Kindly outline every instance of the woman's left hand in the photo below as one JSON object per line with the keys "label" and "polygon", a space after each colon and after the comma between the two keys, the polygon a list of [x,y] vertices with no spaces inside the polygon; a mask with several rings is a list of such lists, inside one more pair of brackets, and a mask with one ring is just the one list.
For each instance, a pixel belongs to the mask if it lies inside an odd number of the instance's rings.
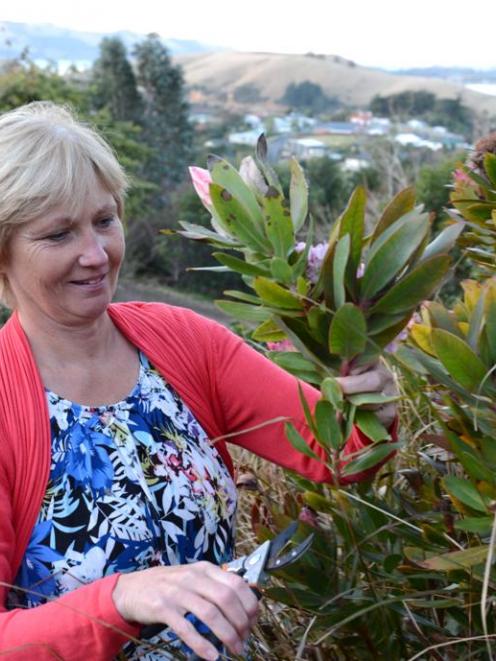
{"label": "woman's left hand", "polygon": [[[389,396],[398,394],[398,389],[391,371],[382,362],[378,362],[372,365],[364,367],[351,372],[350,376],[340,377],[336,379],[339,383],[345,395],[355,394],[369,392],[377,393]],[[371,405],[365,407],[374,410],[378,419],[385,427],[389,427],[396,417],[397,413],[396,404],[393,402],[382,405],[375,406]]]}

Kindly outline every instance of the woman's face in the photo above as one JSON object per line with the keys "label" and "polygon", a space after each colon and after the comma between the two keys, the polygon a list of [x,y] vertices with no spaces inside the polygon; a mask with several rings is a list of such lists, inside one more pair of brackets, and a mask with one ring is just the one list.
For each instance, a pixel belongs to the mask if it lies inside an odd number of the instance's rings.
{"label": "woman's face", "polygon": [[119,271],[124,255],[124,239],[122,226],[117,214],[117,206],[113,197],[96,179],[77,216],[70,216],[62,206],[56,207],[49,212],[16,229],[8,244],[7,263],[3,270],[6,276],[21,318],[28,318],[35,323],[49,320],[69,326],[83,325],[96,319],[104,313],[114,294]]}

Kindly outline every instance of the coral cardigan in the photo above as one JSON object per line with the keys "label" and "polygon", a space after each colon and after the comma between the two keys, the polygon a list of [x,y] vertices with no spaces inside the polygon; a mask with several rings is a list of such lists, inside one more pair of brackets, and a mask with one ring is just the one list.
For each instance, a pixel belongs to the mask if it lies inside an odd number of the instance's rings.
{"label": "coral cardigan", "polygon": [[[0,656],[10,659],[35,659],[39,661],[60,658],[70,661],[104,661],[113,658],[128,637],[139,635],[139,628],[123,620],[114,605],[111,595],[119,574],[103,578],[43,605],[29,610],[16,609],[7,611],[5,605],[8,586],[14,581],[39,512],[49,476],[51,449],[51,436],[44,388],[27,339],[15,312],[0,332]],[[192,411],[211,439],[230,434],[229,440],[269,460],[316,481],[328,481],[332,478],[323,464],[295,451],[285,437],[282,422],[260,425],[276,417],[289,417],[319,456],[322,450],[310,437],[300,406],[296,380],[252,349],[239,338],[222,326],[188,310],[156,303],[122,303],[110,305],[108,312],[113,322],[130,342],[143,351],[168,382],[172,385]],[[355,429],[347,443],[347,451],[352,452],[370,442]],[[232,463],[223,440],[219,440],[216,446],[232,472]],[[307,400],[313,405],[319,397],[318,391],[304,385]],[[363,478],[361,474],[353,476],[354,480]]]}

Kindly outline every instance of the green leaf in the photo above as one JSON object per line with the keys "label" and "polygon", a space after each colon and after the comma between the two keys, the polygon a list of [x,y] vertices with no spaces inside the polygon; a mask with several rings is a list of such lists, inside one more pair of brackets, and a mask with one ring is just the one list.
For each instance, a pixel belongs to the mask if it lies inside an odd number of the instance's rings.
{"label": "green leaf", "polygon": [[450,257],[446,255],[438,255],[420,263],[411,271],[392,286],[370,309],[370,313],[379,313],[398,314],[412,309],[434,293],[443,281],[450,267]]}
{"label": "green leaf", "polygon": [[346,399],[354,405],[358,407],[366,405],[381,405],[398,401],[401,396],[391,395],[384,395],[380,393],[372,392],[368,392],[364,393],[359,393],[346,396]]}
{"label": "green leaf", "polygon": [[304,393],[301,383],[298,383],[298,389],[299,399],[302,406],[307,424],[313,436],[316,437],[317,431],[314,419],[311,412],[309,405]]}
{"label": "green leaf", "polygon": [[291,284],[293,277],[293,271],[291,267],[286,260],[279,257],[273,257],[271,261],[271,272],[273,277],[280,282],[282,282],[285,284]]}
{"label": "green leaf", "polygon": [[402,445],[399,443],[383,443],[379,444],[375,444],[361,451],[359,457],[346,465],[342,472],[346,476],[352,475],[369,469],[381,463],[388,455],[392,453]]}
{"label": "green leaf", "polygon": [[261,301],[259,297],[253,295],[246,292],[239,291],[235,290],[224,290],[223,294],[230,297],[259,306],[261,305]]}
{"label": "green leaf", "polygon": [[218,308],[229,315],[243,321],[256,322],[262,322],[271,317],[271,312],[261,307],[242,303],[220,300],[216,300],[215,303]]}
{"label": "green leaf", "polygon": [[349,360],[364,350],[367,341],[366,324],[365,318],[361,310],[352,303],[346,303],[337,310],[331,322],[329,333],[329,351],[340,356],[341,358]]}
{"label": "green leaf", "polygon": [[324,448],[337,450],[341,447],[343,440],[341,429],[336,417],[336,411],[332,405],[328,401],[320,399],[317,403],[315,409],[315,418],[317,429],[317,439]]}
{"label": "green leaf", "polygon": [[483,328],[485,307],[485,292],[482,290],[478,300],[472,312],[470,319],[469,327],[467,335],[467,341],[470,347],[475,351],[477,351],[480,336]]}
{"label": "green leaf", "polygon": [[496,187],[496,156],[490,152],[486,152],[483,159],[484,169],[493,187]]}
{"label": "green leaf", "polygon": [[251,219],[245,209],[236,198],[231,195],[228,190],[216,184],[210,184],[210,194],[213,207],[224,228],[230,234],[242,241],[246,246],[255,251],[264,254],[270,252],[270,244],[267,240],[262,231]]}
{"label": "green leaf", "polygon": [[486,334],[490,356],[491,356],[491,364],[496,364],[496,297],[494,294],[494,290],[490,290],[487,297],[486,320]]}
{"label": "green leaf", "polygon": [[470,391],[463,387],[449,376],[444,366],[437,360],[423,352],[415,348],[411,348],[402,352],[406,364],[411,368],[416,369],[415,364],[418,363],[425,369],[427,373],[439,383],[445,386],[450,390],[457,393],[463,398],[465,402],[474,406],[479,404],[478,400],[473,396]]}
{"label": "green leaf", "polygon": [[463,467],[469,476],[478,480],[485,480],[490,483],[494,481],[495,476],[489,468],[483,463],[482,458],[476,455],[474,450],[469,451],[458,451],[457,455]]}
{"label": "green leaf", "polygon": [[295,234],[300,230],[304,223],[308,213],[308,187],[303,170],[295,158],[291,158],[290,163],[291,180],[290,181],[290,206],[291,216],[294,228]]}
{"label": "green leaf", "polygon": [[490,534],[492,528],[493,520],[491,516],[486,516],[482,517],[467,517],[462,520],[456,521],[454,525],[455,529],[473,533],[484,536]]}
{"label": "green leaf", "polygon": [[177,233],[186,238],[203,241],[220,245],[231,248],[235,248],[241,245],[239,241],[232,237],[209,230],[203,226],[194,224],[184,221],[179,221],[179,223],[184,229],[183,231],[179,230]]}
{"label": "green leaf", "polygon": [[302,381],[312,384],[319,385],[321,380],[321,375],[315,368],[313,363],[297,352],[271,351],[268,355],[271,361],[279,366]]}
{"label": "green leaf", "polygon": [[211,255],[218,260],[220,263],[226,266],[231,270],[244,275],[253,276],[269,276],[270,274],[267,270],[253,264],[247,262],[229,254],[215,252]]}
{"label": "green leaf", "polygon": [[438,328],[448,331],[462,339],[465,337],[460,328],[453,313],[445,308],[444,306],[437,302],[430,302],[426,305],[430,320],[432,326]]}
{"label": "green leaf", "polygon": [[312,245],[314,234],[315,228],[315,224],[312,217],[310,217],[310,221],[305,243],[305,247],[297,259],[293,266],[294,276],[297,278],[304,275],[307,267],[308,259],[309,252]]}
{"label": "green leaf", "polygon": [[315,459],[321,462],[322,461],[310,448],[305,440],[297,430],[293,424],[289,422],[285,422],[285,430],[286,436],[291,444],[296,450],[305,455],[313,459]]}
{"label": "green leaf", "polygon": [[437,255],[445,253],[451,250],[460,234],[464,228],[465,224],[464,222],[456,222],[449,225],[441,231],[435,239],[430,243],[428,245],[422,255],[422,261],[429,259]]}
{"label": "green leaf", "polygon": [[333,282],[334,300],[335,308],[337,309],[344,305],[346,300],[345,285],[345,278],[344,278],[350,252],[350,235],[346,234],[340,238],[336,245],[333,263]]}
{"label": "green leaf", "polygon": [[274,187],[283,196],[283,191],[277,174],[269,164],[267,158],[268,149],[267,146],[267,141],[263,132],[258,139],[256,147],[256,162],[268,185]]}
{"label": "green leaf", "polygon": [[211,155],[208,159],[208,166],[213,182],[223,188],[227,189],[231,195],[237,199],[249,216],[251,221],[261,229],[263,225],[262,213],[254,194],[241,177],[238,171],[225,160]]}
{"label": "green leaf", "polygon": [[443,482],[447,492],[465,505],[475,510],[487,513],[487,508],[481,495],[472,483],[466,479],[459,478],[455,476],[448,476],[444,478]]}
{"label": "green leaf", "polygon": [[431,332],[431,341],[433,346],[440,361],[452,378],[470,393],[483,393],[489,389],[487,384],[481,388],[481,384],[487,373],[487,368],[466,342],[445,330],[433,328]]}
{"label": "green leaf", "polygon": [[285,339],[285,335],[279,328],[272,319],[268,319],[260,324],[250,336],[255,340],[261,342],[278,342]]}
{"label": "green leaf", "polygon": [[375,242],[371,244],[366,260],[365,272],[361,281],[361,298],[369,299],[386,286],[404,267],[423,240],[429,229],[429,221],[426,215],[421,216],[415,212],[404,217],[385,230]]}
{"label": "green leaf", "polygon": [[319,494],[313,491],[305,491],[303,494],[303,499],[305,503],[311,507],[316,511],[321,512],[332,514],[334,513],[335,509],[331,501]]}
{"label": "green leaf", "polygon": [[[350,257],[347,270],[347,284],[353,292],[356,284],[356,274],[360,263],[365,223],[365,212],[367,199],[367,195],[363,186],[358,186],[353,192],[345,210],[338,220],[339,226],[339,238],[350,235]],[[340,307],[337,303],[335,307]]]}
{"label": "green leaf", "polygon": [[265,303],[278,308],[297,310],[304,308],[300,300],[296,295],[269,279],[264,277],[257,277],[254,280],[252,285],[256,292]]}
{"label": "green leaf", "polygon": [[376,442],[392,439],[386,429],[378,419],[374,412],[362,409],[356,411],[355,418],[355,423],[364,434],[373,441]]}
{"label": "green leaf", "polygon": [[487,545],[483,546],[473,547],[461,551],[457,551],[441,555],[431,557],[419,563],[423,567],[438,571],[451,571],[459,569],[468,569],[476,565],[484,563],[486,559],[489,547]]}
{"label": "green leaf", "polygon": [[396,325],[404,319],[405,315],[403,312],[399,314],[373,314],[368,320],[367,327],[369,336],[373,336],[382,332]]}
{"label": "green leaf", "polygon": [[344,400],[344,396],[343,391],[339,383],[335,378],[331,377],[326,377],[322,382],[321,386],[321,390],[322,394],[331,404],[334,408],[340,411],[343,409]]}
{"label": "green leaf", "polygon": [[400,218],[409,212],[413,211],[415,203],[415,191],[413,187],[408,187],[399,192],[389,203],[385,209],[380,219],[377,224],[372,236],[371,243],[375,242],[379,235],[383,233],[386,229]]}
{"label": "green leaf", "polygon": [[293,224],[287,202],[279,192],[273,187],[269,186],[268,190],[262,199],[266,235],[269,239],[274,251],[275,256],[285,259],[293,249],[295,241]]}

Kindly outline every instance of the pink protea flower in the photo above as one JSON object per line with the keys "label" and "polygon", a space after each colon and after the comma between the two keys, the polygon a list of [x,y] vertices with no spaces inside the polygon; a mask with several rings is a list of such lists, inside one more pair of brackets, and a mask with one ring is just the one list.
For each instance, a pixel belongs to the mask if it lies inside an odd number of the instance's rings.
{"label": "pink protea flower", "polygon": [[212,180],[210,172],[206,169],[194,166],[190,166],[188,169],[196,192],[204,205],[209,210],[211,210],[212,204],[209,187]]}
{"label": "pink protea flower", "polygon": [[[309,250],[306,273],[307,278],[313,283],[317,282],[322,264],[324,258],[328,247],[327,243],[322,242],[315,245],[312,245]],[[304,242],[300,242],[295,245],[295,250],[302,253],[306,245]]]}
{"label": "pink protea flower", "polygon": [[456,183],[461,184],[465,184],[469,185],[473,183],[471,178],[461,169],[456,169],[453,173],[453,178],[455,182]]}

